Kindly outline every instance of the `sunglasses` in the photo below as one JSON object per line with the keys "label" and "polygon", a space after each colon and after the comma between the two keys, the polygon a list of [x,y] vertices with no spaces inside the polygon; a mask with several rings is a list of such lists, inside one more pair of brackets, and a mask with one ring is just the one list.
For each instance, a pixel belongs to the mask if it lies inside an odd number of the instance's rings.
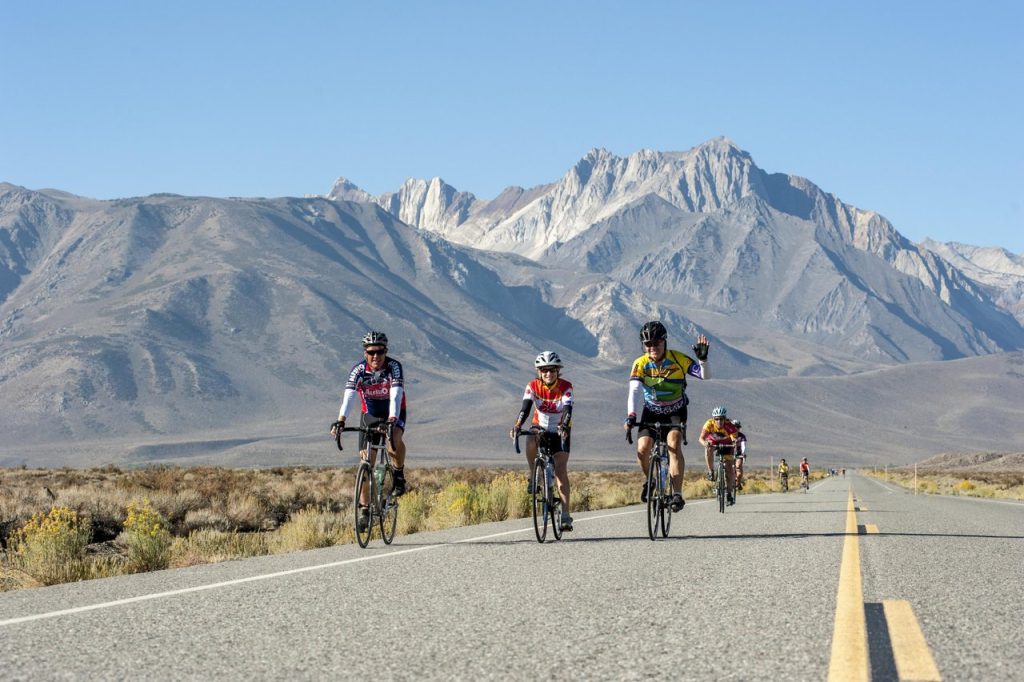
{"label": "sunglasses", "polygon": [[559,368],[557,367],[543,367],[538,369],[541,373],[558,372]]}
{"label": "sunglasses", "polygon": [[643,347],[648,348],[656,348],[660,346],[661,342],[662,341],[656,341],[658,342],[648,343],[643,343]]}
{"label": "sunglasses", "polygon": [[367,356],[377,356],[386,354],[386,349],[380,349],[378,350],[366,350],[365,352]]}

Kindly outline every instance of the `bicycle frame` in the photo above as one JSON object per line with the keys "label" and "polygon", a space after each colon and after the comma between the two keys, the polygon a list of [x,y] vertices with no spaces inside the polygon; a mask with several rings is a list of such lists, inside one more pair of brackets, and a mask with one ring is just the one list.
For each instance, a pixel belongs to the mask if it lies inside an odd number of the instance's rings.
{"label": "bicycle frame", "polygon": [[561,515],[562,501],[556,489],[556,481],[554,455],[547,440],[539,437],[547,432],[536,427],[523,431],[519,431],[515,436],[515,448],[517,453],[521,453],[519,442],[520,436],[535,437],[537,442],[537,454],[531,472],[531,479],[533,487],[532,500],[534,529],[538,542],[543,543],[545,540],[549,521],[555,540],[560,540],[562,536]]}
{"label": "bicycle frame", "polygon": [[[381,423],[368,427],[345,427],[337,429],[336,440],[339,451],[343,450],[342,441],[342,432],[358,432],[366,435],[366,450],[360,452],[360,462],[357,467],[353,497],[356,520],[356,539],[361,547],[366,548],[372,533],[375,520],[385,544],[391,544],[394,537],[398,508],[398,500],[392,494],[394,483],[394,467],[387,447],[390,437],[387,423]],[[360,531],[360,511],[363,507],[367,509],[369,517],[365,531]],[[362,504],[365,489],[368,504]]]}
{"label": "bicycle frame", "polygon": [[[667,448],[667,440],[662,428],[671,425],[658,423],[638,423],[636,427],[652,429],[654,433],[654,441],[648,461],[647,474],[647,506],[648,510],[647,521],[649,538],[654,542],[660,533],[663,538],[668,538],[672,515],[671,502],[673,494],[669,470],[670,460]],[[633,444],[632,429],[628,429],[626,437],[628,443]],[[680,425],[683,433],[683,443],[685,444],[685,425]]]}
{"label": "bicycle frame", "polygon": [[[715,457],[717,461],[716,468],[717,472],[716,477],[716,494],[719,504],[719,511],[724,514],[727,497],[728,489],[727,475],[728,475],[725,458],[726,455],[732,455],[735,459],[735,454],[736,446],[734,442],[729,444],[716,444],[712,446],[715,450]],[[732,492],[735,500],[735,488]]]}

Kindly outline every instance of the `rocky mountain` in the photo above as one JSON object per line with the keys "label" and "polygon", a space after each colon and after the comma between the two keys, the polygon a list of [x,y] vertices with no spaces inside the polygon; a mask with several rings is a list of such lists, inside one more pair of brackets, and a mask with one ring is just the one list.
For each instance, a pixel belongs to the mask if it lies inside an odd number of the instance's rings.
{"label": "rocky mountain", "polygon": [[[557,182],[528,190],[511,188],[493,201],[481,201],[438,180],[408,180],[399,191],[373,200],[404,221],[458,243],[530,256],[545,264],[579,269],[608,277],[633,291],[675,306],[705,323],[711,315],[741,316],[750,326],[811,339],[876,364],[951,358],[1024,348],[1024,327],[995,302],[991,294],[945,260],[907,241],[883,216],[847,205],[801,177],[766,173],[743,151],[726,138],[717,138],[686,152],[641,151],[624,158],[599,149],[592,150]],[[329,197],[366,196],[347,181],[338,181]],[[837,371],[828,364],[807,367],[812,373]],[[557,301],[571,308],[575,302],[566,294]],[[749,347],[752,356],[764,349]]]}
{"label": "rocky mountain", "polygon": [[[539,349],[561,352],[580,401],[573,461],[596,466],[631,460],[620,433],[627,366],[638,353],[636,329],[649,318],[665,320],[673,347],[686,350],[700,332],[712,338],[712,380],[692,387],[694,421],[716,402],[726,402],[754,426],[765,453],[802,442],[837,462],[884,457],[907,462],[953,446],[991,448],[1024,436],[1019,370],[1024,331],[994,300],[994,288],[965,274],[947,258],[907,242],[882,216],[848,206],[799,177],[765,173],[728,140],[718,139],[687,152],[641,152],[623,159],[602,150],[591,151],[558,182],[529,189],[513,188],[486,202],[436,180],[409,180],[394,194],[374,197],[341,179],[328,198],[230,199],[166,195],[103,201],[0,183],[0,465],[170,461],[268,465],[283,462],[328,463],[338,459],[324,439],[344,377],[359,354],[358,338],[369,328],[385,329],[409,374],[410,418],[420,462],[517,463],[504,436]],[[901,413],[928,422],[926,437],[909,437],[890,417]]]}
{"label": "rocky mountain", "polygon": [[943,243],[926,239],[921,243],[921,247],[937,255],[959,270],[980,288],[985,289],[996,304],[1013,314],[1018,321],[1024,323],[1024,255],[1014,254],[1000,247],[980,247],[954,242]]}

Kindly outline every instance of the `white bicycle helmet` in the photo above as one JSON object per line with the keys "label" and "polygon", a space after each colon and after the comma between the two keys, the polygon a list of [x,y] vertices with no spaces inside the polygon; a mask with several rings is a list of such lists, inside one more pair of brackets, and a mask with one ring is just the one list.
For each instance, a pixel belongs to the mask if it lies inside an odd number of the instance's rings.
{"label": "white bicycle helmet", "polygon": [[537,356],[534,363],[536,368],[547,367],[562,367],[563,365],[559,355],[553,351],[544,351]]}
{"label": "white bicycle helmet", "polygon": [[362,344],[364,348],[371,345],[381,345],[387,347],[388,343],[388,338],[384,332],[376,331],[369,331],[362,339]]}
{"label": "white bicycle helmet", "polygon": [[727,411],[725,407],[720,405],[715,407],[714,407],[711,414],[712,418],[725,418]]}

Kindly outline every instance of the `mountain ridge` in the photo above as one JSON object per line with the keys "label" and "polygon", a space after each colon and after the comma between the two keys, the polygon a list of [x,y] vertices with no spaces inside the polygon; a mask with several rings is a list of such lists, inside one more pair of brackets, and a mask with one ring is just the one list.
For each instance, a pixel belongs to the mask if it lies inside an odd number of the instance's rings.
{"label": "mountain ridge", "polygon": [[[707,398],[738,405],[745,423],[752,418],[768,447],[783,448],[800,424],[782,406],[809,389],[815,398],[799,400],[801,413],[829,421],[828,436],[843,444],[859,439],[885,456],[918,457],[939,441],[994,444],[1023,435],[1011,425],[987,424],[985,434],[957,415],[968,397],[972,416],[993,408],[951,387],[931,405],[947,421],[921,442],[888,442],[892,429],[864,436],[856,414],[839,417],[829,402],[856,411],[856,399],[828,391],[868,391],[870,371],[893,370],[888,392],[871,392],[875,417],[915,396],[905,392],[919,370],[932,378],[923,390],[938,394],[947,368],[983,367],[1004,396],[1013,396],[1024,328],[995,303],[995,288],[971,278],[938,253],[907,241],[880,215],[845,205],[802,177],[765,173],[731,141],[720,137],[688,152],[641,151],[624,158],[595,147],[556,182],[527,189],[511,187],[487,201],[434,180],[407,180],[397,192],[374,197],[340,177],[330,198],[222,199],[164,194],[106,201],[0,184],[0,411],[7,426],[0,462],[17,462],[18,453],[71,443],[118,443],[119,457],[138,462],[181,457],[243,462],[248,453],[269,464],[277,447],[312,453],[323,435],[282,438],[282,430],[319,431],[336,407],[339,384],[358,355],[358,339],[367,328],[386,329],[408,370],[412,422],[432,444],[456,441],[453,452],[508,446],[493,434],[507,431],[506,403],[517,402],[537,351],[549,348],[561,353],[582,397],[580,445],[596,454],[616,451],[600,431],[621,420],[625,365],[639,353],[635,331],[648,318],[666,321],[672,346],[685,351],[700,332],[712,338],[711,380],[693,387],[693,415],[705,413]],[[822,441],[816,445],[837,458],[841,449]]]}

